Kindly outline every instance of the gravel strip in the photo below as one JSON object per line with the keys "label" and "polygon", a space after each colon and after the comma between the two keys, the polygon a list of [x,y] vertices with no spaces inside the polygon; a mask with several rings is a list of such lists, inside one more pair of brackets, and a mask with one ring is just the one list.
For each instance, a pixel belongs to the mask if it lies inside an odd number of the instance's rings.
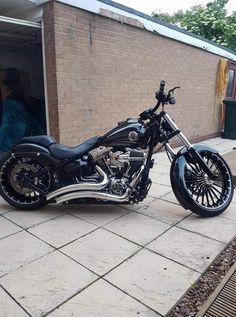
{"label": "gravel strip", "polygon": [[173,310],[168,313],[165,317],[194,317],[202,307],[204,303],[209,297],[213,292],[227,273],[231,267],[236,261],[236,235],[221,253],[211,264],[199,279],[192,286],[187,292],[180,300]]}

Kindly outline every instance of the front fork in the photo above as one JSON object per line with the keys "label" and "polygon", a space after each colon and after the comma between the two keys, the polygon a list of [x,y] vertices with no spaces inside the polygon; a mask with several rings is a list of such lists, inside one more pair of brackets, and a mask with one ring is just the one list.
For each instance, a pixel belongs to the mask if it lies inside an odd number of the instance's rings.
{"label": "front fork", "polygon": [[146,164],[144,169],[142,173],[142,176],[140,184],[139,195],[139,199],[137,200],[141,201],[146,197],[149,189],[152,183],[150,179],[149,178],[149,172],[152,167],[153,167],[154,163],[154,159],[152,159],[154,145],[153,147],[153,140],[154,136],[153,135],[151,136],[150,145],[146,161]]}
{"label": "front fork", "polygon": [[[214,176],[212,172],[201,156],[192,145],[188,140],[177,126],[170,116],[164,111],[163,110],[160,114],[168,124],[169,124],[173,131],[174,135],[178,136],[178,137],[182,142],[187,149],[192,158],[197,162],[202,169],[208,176],[211,180]],[[173,158],[174,158],[176,154],[175,153],[168,143],[166,143],[166,149],[171,156]]]}

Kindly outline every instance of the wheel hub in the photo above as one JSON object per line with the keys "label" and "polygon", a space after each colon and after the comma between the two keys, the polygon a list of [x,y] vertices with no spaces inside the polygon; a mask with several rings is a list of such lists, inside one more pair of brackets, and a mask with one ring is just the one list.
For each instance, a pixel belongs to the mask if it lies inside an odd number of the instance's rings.
{"label": "wheel hub", "polygon": [[211,180],[207,174],[204,174],[203,178],[204,176],[204,180],[206,184],[207,185],[211,186],[213,184],[213,180]]}
{"label": "wheel hub", "polygon": [[[32,189],[26,186],[27,180],[29,175],[35,172],[37,172],[37,168],[31,164],[23,163],[19,163],[13,168],[10,174],[10,180],[12,188],[18,193],[21,194],[25,195],[26,194],[30,194],[32,191]],[[34,184],[37,185],[37,178],[35,178],[35,180]]]}

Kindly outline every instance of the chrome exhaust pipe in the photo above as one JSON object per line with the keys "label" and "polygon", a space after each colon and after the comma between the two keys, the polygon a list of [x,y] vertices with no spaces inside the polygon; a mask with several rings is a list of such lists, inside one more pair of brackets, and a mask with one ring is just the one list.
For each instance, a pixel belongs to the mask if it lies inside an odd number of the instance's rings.
{"label": "chrome exhaust pipe", "polygon": [[70,192],[81,191],[86,191],[86,190],[90,191],[94,190],[95,191],[100,190],[107,186],[109,182],[109,180],[107,174],[98,166],[96,166],[97,171],[103,178],[102,182],[98,183],[80,183],[66,186],[58,189],[52,192],[46,196],[47,201],[48,201],[57,196],[66,194]]}
{"label": "chrome exhaust pipe", "polygon": [[127,189],[124,195],[120,196],[110,194],[106,193],[90,191],[83,191],[74,193],[70,193],[57,198],[56,197],[56,202],[57,204],[61,203],[75,199],[86,198],[92,198],[110,201],[116,202],[120,202],[121,203],[127,201],[129,198],[129,194],[130,196],[131,189]]}
{"label": "chrome exhaust pipe", "polygon": [[131,188],[127,188],[125,193],[121,196],[119,196],[107,193],[96,191],[82,191],[66,194],[59,197],[55,199],[57,204],[61,203],[75,199],[86,198],[91,198],[105,200],[122,203],[128,201],[131,192],[137,185],[142,175],[143,169],[144,171],[144,166],[142,166],[140,170],[130,183]]}

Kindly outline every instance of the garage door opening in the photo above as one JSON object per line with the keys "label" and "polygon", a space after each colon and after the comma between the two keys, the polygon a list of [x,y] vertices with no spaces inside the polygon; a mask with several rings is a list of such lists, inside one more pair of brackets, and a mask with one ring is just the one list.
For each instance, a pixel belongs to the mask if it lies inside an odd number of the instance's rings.
{"label": "garage door opening", "polygon": [[42,47],[41,29],[39,24],[30,22],[13,19],[4,17],[0,17],[0,152],[8,151],[11,146],[19,141],[24,136],[47,134],[45,104],[43,64]]}

